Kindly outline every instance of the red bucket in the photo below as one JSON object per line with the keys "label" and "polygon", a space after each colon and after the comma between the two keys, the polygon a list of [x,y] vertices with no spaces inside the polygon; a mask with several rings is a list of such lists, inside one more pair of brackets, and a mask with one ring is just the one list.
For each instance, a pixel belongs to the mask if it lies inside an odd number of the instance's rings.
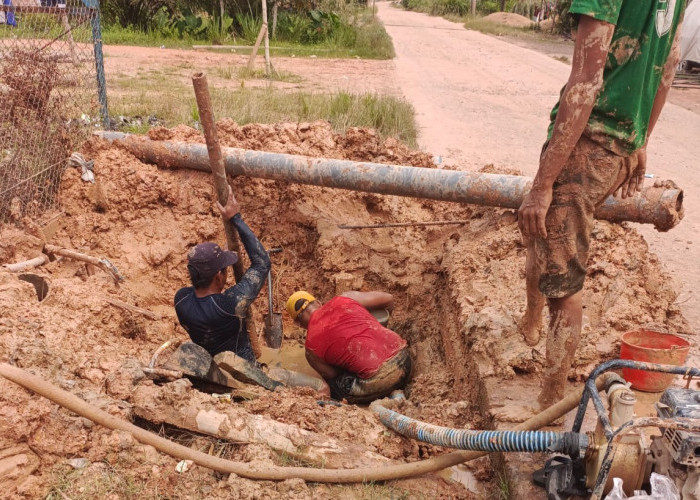
{"label": "red bucket", "polygon": [[[691,344],[684,339],[675,335],[651,330],[641,329],[623,334],[622,338],[620,358],[623,359],[680,366],[685,362]],[[623,368],[622,373],[625,380],[631,383],[632,388],[646,392],[662,392],[671,384],[675,375],[662,373]]]}

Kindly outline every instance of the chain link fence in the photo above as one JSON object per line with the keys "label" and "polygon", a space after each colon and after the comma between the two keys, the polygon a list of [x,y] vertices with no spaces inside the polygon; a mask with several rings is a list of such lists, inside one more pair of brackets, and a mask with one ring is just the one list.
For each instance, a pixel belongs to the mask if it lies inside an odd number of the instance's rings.
{"label": "chain link fence", "polygon": [[97,0],[26,0],[0,0],[0,50],[0,223],[17,222],[27,216],[38,218],[56,206],[60,180],[72,151],[78,148],[95,128],[107,123],[106,91],[103,66],[99,11]]}

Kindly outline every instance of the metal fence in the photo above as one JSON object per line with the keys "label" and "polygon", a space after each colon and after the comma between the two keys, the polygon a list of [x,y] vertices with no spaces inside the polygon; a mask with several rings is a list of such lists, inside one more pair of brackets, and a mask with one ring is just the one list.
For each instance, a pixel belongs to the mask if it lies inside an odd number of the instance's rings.
{"label": "metal fence", "polygon": [[17,222],[27,216],[36,218],[56,206],[60,180],[72,151],[78,148],[95,128],[108,124],[98,0],[92,0],[13,0],[0,1],[0,32],[0,222]]}

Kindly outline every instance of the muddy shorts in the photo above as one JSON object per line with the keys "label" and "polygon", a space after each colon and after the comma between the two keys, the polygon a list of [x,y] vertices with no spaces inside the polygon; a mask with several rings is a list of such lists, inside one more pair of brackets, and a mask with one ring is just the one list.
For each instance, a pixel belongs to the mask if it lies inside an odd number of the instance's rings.
{"label": "muddy shorts", "polygon": [[393,391],[404,387],[410,380],[413,368],[413,362],[409,352],[408,347],[404,347],[401,351],[382,364],[378,371],[371,378],[362,379],[353,374],[344,373],[331,380],[327,381],[331,389],[331,396],[337,400],[345,399],[350,403],[365,403],[388,396]]}
{"label": "muddy shorts", "polygon": [[[553,199],[545,219],[547,238],[534,237],[530,244],[534,253],[537,271],[539,275],[539,289],[546,298],[564,298],[580,291],[583,287],[595,209],[610,195],[614,193],[636,168],[636,156],[624,157],[612,153],[586,137],[582,136],[553,186]],[[546,143],[542,151],[546,151]]]}

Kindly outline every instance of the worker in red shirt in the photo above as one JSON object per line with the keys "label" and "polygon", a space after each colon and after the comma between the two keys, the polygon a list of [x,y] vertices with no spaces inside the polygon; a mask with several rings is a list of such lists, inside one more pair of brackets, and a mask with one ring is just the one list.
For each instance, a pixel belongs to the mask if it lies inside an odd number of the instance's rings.
{"label": "worker in red shirt", "polygon": [[349,291],[335,297],[323,304],[306,291],[298,291],[291,295],[287,302],[287,310],[292,318],[308,331],[305,343],[306,358],[312,368],[324,378],[330,387],[332,398],[339,400],[345,399],[350,403],[364,403],[387,396],[394,390],[403,388],[410,379],[413,365],[406,341],[397,334],[381,325],[369,311],[380,309],[392,309],[393,297],[390,293],[374,291],[370,292]]}

